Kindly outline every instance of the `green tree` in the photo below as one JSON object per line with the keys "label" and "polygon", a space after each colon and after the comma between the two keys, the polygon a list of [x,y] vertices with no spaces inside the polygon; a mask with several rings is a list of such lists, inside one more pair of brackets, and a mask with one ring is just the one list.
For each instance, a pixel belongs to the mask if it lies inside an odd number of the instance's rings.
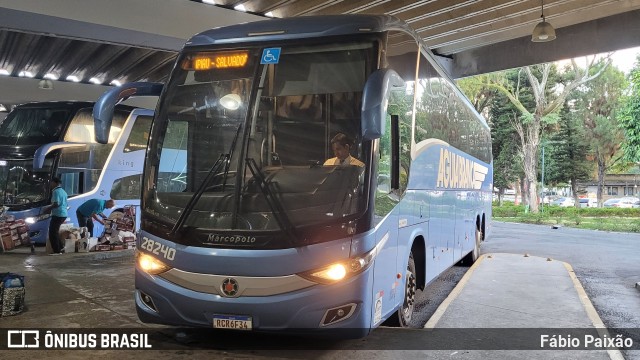
{"label": "green tree", "polygon": [[[585,69],[580,68],[574,59],[572,60],[573,76],[559,86],[560,82],[554,64],[545,64],[521,68],[526,78],[522,79],[520,75],[517,82],[510,81],[502,72],[486,78],[487,85],[496,89],[506,96],[518,110],[520,115],[518,120],[512,124],[518,134],[522,153],[528,201],[532,212],[538,212],[537,191],[537,179],[539,159],[539,151],[542,129],[548,126],[557,124],[559,118],[558,113],[569,93],[583,84],[599,76],[604,69],[608,66],[608,62],[598,63],[595,71],[591,71],[595,61],[595,56]],[[520,99],[522,94],[532,94],[535,100],[535,106],[529,106]]]}
{"label": "green tree", "polygon": [[625,141],[622,146],[624,153],[625,159],[630,162],[636,163],[640,163],[640,55],[637,55],[635,64],[628,77],[630,85],[629,94],[624,97],[622,107],[619,118],[621,127],[625,134]]}
{"label": "green tree", "polygon": [[522,175],[522,159],[518,144],[518,136],[511,124],[518,116],[518,111],[508,99],[503,94],[496,94],[491,101],[489,114],[492,140],[492,150],[494,157],[494,185],[498,190],[498,201],[502,206],[502,199],[505,189],[511,188],[515,188],[519,194],[520,190],[516,184],[518,180]]}
{"label": "green tree", "polygon": [[575,93],[568,100],[560,114],[561,119],[558,131],[550,136],[546,150],[546,156],[545,181],[550,184],[556,185],[562,183],[569,183],[575,201],[576,207],[580,206],[578,198],[579,194],[578,183],[582,181],[589,180],[593,167],[593,163],[587,159],[590,147],[590,143],[586,136],[582,114],[575,106]]}
{"label": "green tree", "polygon": [[597,165],[598,188],[597,192],[598,204],[602,205],[604,179],[607,171],[617,162],[622,159],[621,146],[624,140],[624,132],[619,125],[618,113],[621,102],[621,97],[626,86],[623,72],[612,66],[608,66],[599,76],[579,89],[581,93],[576,105],[581,110],[587,138],[591,145],[590,151]]}

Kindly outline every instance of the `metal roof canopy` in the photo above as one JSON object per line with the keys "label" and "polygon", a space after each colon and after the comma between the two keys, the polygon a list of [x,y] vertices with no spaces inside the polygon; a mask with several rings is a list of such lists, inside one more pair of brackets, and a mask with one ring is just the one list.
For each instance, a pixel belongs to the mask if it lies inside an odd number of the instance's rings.
{"label": "metal roof canopy", "polygon": [[[128,81],[164,81],[175,59],[175,54],[192,35],[210,28],[264,19],[264,17],[204,4],[197,1],[113,0],[58,0],[45,2],[38,0],[0,0],[0,67],[11,71],[11,77],[0,76],[0,103],[13,104],[44,98],[48,100],[94,100],[107,86],[86,83],[91,76]],[[279,17],[338,14],[389,14],[404,20],[422,36],[454,78],[533,64],[640,46],[640,0],[545,0],[545,18],[556,28],[557,39],[547,43],[532,43],[529,38],[533,28],[540,20],[540,0],[316,0],[215,0],[220,5],[231,7],[242,4],[249,11],[262,14],[268,11]],[[38,80],[16,77],[21,70],[31,70],[39,80],[48,72],[57,72],[63,81],[69,74],[80,74],[84,83],[54,81],[54,90],[37,89]]]}

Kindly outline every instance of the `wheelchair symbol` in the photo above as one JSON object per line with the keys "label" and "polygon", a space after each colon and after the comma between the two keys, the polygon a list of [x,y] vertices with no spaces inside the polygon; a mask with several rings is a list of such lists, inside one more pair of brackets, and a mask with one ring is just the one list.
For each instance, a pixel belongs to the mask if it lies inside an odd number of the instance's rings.
{"label": "wheelchair symbol", "polygon": [[263,57],[263,61],[267,63],[270,63],[276,61],[276,59],[271,52],[267,50],[265,56]]}
{"label": "wheelchair symbol", "polygon": [[261,59],[261,64],[277,64],[279,61],[280,52],[281,48],[267,48],[269,49],[264,49],[263,52]]}

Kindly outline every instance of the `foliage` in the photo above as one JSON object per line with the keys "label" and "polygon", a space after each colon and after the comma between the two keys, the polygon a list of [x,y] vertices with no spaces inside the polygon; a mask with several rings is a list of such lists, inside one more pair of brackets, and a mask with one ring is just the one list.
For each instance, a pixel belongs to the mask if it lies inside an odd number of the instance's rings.
{"label": "foliage", "polygon": [[563,108],[560,114],[562,119],[558,125],[558,131],[549,136],[549,140],[545,140],[544,144],[545,148],[545,170],[544,175],[545,185],[550,184],[554,186],[563,183],[571,183],[574,190],[578,181],[584,181],[589,179],[593,166],[593,164],[587,160],[587,156],[590,145],[585,133],[582,115],[572,106],[572,96],[569,97],[568,105]]}
{"label": "foliage", "polygon": [[638,55],[634,66],[629,75],[628,80],[631,86],[629,94],[624,98],[621,113],[619,118],[621,127],[624,131],[626,140],[622,145],[625,158],[628,162],[640,163],[640,55]]}
{"label": "foliage", "polygon": [[502,191],[503,190],[512,187],[522,172],[522,159],[518,145],[518,137],[511,124],[518,115],[517,110],[505,96],[501,94],[497,94],[492,100],[489,112],[492,142],[492,151],[494,159],[494,186]]}
{"label": "foliage", "polygon": [[[565,101],[567,95],[583,84],[599,76],[608,67],[608,61],[594,65],[595,57],[584,69],[580,68],[573,59],[571,76],[562,76],[553,64],[547,64],[525,67],[517,71],[503,72],[486,78],[486,86],[495,89],[508,98],[520,115],[511,124],[518,135],[526,188],[527,192],[526,196],[533,212],[538,212],[537,191],[537,181],[539,157],[538,153],[542,132],[547,129],[555,130],[561,118],[558,113]],[[534,102],[530,101],[533,96]]]}
{"label": "foliage", "polygon": [[[571,218],[578,216],[585,218],[640,218],[640,208],[598,208],[594,207],[590,208],[560,207],[556,206],[545,206],[542,212],[551,218]],[[494,218],[520,217],[525,216],[525,206],[508,204],[509,205],[496,206],[494,205],[492,210]]]}

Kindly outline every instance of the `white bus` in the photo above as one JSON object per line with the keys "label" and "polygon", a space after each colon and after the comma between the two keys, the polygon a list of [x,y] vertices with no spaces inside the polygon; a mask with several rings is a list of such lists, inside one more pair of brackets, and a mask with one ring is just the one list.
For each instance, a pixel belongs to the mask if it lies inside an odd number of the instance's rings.
{"label": "white bus", "polygon": [[[115,110],[107,144],[100,144],[95,141],[92,114],[93,102],[48,102],[27,104],[16,107],[0,125],[0,205],[8,207],[8,213],[29,223],[31,242],[45,245],[50,215],[41,213],[42,208],[50,203],[50,190],[48,184],[51,176],[59,176],[69,197],[68,221],[77,225],[76,209],[89,198],[116,199],[116,207],[109,211],[119,211],[126,205],[140,205],[140,182],[148,136],[153,114],[151,110],[118,105]],[[94,234],[100,234],[103,228],[99,225],[94,228]]]}

